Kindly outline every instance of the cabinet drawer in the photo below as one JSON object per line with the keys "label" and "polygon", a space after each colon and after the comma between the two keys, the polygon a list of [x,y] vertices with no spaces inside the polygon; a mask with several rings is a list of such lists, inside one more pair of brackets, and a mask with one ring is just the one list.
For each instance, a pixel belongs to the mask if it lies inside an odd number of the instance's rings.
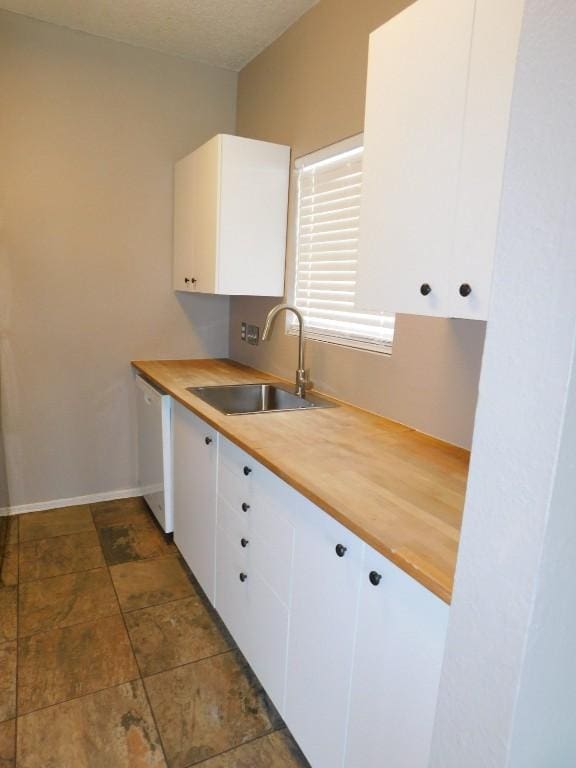
{"label": "cabinet drawer", "polygon": [[221,449],[221,460],[223,465],[241,478],[245,480],[247,488],[251,487],[253,481],[261,472],[266,470],[259,462],[233,443],[226,439],[223,439]]}
{"label": "cabinet drawer", "polygon": [[294,532],[292,525],[270,504],[262,504],[258,496],[247,510],[238,512],[220,495],[218,501],[218,516],[219,526],[225,531],[235,547],[243,550],[245,558],[246,567],[254,568],[285,605],[289,605]]}
{"label": "cabinet drawer", "polygon": [[221,442],[219,490],[222,496],[231,503],[234,507],[243,501],[249,501],[258,495],[271,502],[278,508],[283,510],[285,516],[291,518],[293,509],[297,509],[307,503],[303,496],[296,491],[288,484],[241,449],[229,441],[222,438]]}
{"label": "cabinet drawer", "polygon": [[246,477],[235,471],[221,457],[218,482],[218,491],[220,496],[224,499],[236,510],[240,512],[243,504],[247,504],[252,505],[255,493],[255,485],[252,477]]}
{"label": "cabinet drawer", "polygon": [[[288,629],[288,610],[282,603],[255,569],[248,564],[244,551],[231,540],[227,532],[219,526],[217,532],[216,607],[235,640],[277,708],[282,714],[284,707]],[[244,580],[239,579],[241,574],[245,576]]]}

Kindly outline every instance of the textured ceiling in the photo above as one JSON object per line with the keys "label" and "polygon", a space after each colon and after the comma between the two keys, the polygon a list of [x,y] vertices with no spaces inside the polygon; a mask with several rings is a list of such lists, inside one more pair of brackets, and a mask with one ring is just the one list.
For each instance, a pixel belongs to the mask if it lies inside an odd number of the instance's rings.
{"label": "textured ceiling", "polygon": [[0,8],[66,27],[123,42],[189,58],[194,60],[237,71],[279,36],[319,0],[0,0]]}

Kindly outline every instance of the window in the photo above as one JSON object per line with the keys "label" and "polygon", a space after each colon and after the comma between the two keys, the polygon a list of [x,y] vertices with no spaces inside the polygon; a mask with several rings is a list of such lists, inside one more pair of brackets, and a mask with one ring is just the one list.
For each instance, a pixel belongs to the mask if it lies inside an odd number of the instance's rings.
{"label": "window", "polygon": [[[297,201],[296,250],[293,300],[304,316],[307,337],[382,352],[390,352],[394,328],[394,314],[362,312],[355,308],[363,150],[362,136],[356,136],[296,161]],[[295,320],[289,319],[288,332],[296,332]]]}

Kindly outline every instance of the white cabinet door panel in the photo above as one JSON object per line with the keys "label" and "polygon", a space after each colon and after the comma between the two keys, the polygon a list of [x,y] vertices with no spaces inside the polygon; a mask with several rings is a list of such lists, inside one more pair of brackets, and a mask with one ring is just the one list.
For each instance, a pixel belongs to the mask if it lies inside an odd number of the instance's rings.
{"label": "white cabinet door panel", "polygon": [[[371,34],[370,43],[364,141],[363,182],[357,304],[362,309],[445,316],[449,314],[450,297],[445,277],[452,260],[459,166],[474,8],[474,0],[418,0]],[[421,295],[420,286],[426,282],[433,288],[427,296]]]}
{"label": "white cabinet door panel", "polygon": [[174,261],[173,286],[175,290],[213,292],[216,278],[216,265],[218,242],[218,203],[220,194],[218,173],[219,139],[216,137],[176,164],[175,168],[174,221]]}
{"label": "white cabinet door panel", "polygon": [[227,531],[219,525],[217,535],[216,607],[238,645],[278,710],[283,713],[286,675],[286,659],[288,632],[288,610],[268,586],[254,566],[250,564],[246,551],[242,549],[239,541],[231,539]]}
{"label": "white cabinet door panel", "polygon": [[[481,0],[476,4],[465,122],[464,126],[458,204],[455,232],[454,264],[449,277],[449,288],[452,299],[451,317],[487,319],[493,258],[495,252],[512,93],[519,38],[525,0]],[[469,284],[473,291],[464,298],[458,293],[461,284]]]}
{"label": "white cabinet door panel", "polygon": [[[352,686],[346,768],[423,768],[427,767],[450,607],[370,547],[366,547],[361,585]],[[368,580],[371,571],[381,575],[381,582],[376,587]]]}
{"label": "white cabinet door panel", "polygon": [[[218,289],[219,293],[282,296],[284,291],[285,236],[286,232],[290,151],[289,147],[224,134],[221,138],[221,183],[219,217],[219,260]],[[259,214],[255,220],[255,210]]]}
{"label": "white cabinet door panel", "polygon": [[218,451],[218,433],[190,411],[178,403],[174,403],[173,411],[174,513],[174,540],[184,558],[212,603],[214,599],[215,544],[216,524],[216,494]]}
{"label": "white cabinet door panel", "polygon": [[[313,768],[337,768],[343,764],[355,621],[361,566],[364,544],[355,536],[309,502],[304,501],[296,511],[293,584],[288,652],[287,692],[284,718]],[[337,555],[335,549],[338,544],[347,548],[342,558]]]}

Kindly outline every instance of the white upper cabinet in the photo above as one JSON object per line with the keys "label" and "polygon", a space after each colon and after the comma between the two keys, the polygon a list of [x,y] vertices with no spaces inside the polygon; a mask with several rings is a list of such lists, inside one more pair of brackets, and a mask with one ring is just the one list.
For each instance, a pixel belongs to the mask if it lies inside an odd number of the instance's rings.
{"label": "white upper cabinet", "polygon": [[290,147],[228,135],[218,135],[175,164],[174,233],[174,260],[173,283],[175,290],[230,295],[254,295],[283,296],[284,278]]}
{"label": "white upper cabinet", "polygon": [[370,38],[365,127],[364,173],[357,300],[359,308],[438,316],[486,319],[497,226],[513,80],[523,0],[511,0],[505,4],[492,0],[418,0],[373,33]]}

